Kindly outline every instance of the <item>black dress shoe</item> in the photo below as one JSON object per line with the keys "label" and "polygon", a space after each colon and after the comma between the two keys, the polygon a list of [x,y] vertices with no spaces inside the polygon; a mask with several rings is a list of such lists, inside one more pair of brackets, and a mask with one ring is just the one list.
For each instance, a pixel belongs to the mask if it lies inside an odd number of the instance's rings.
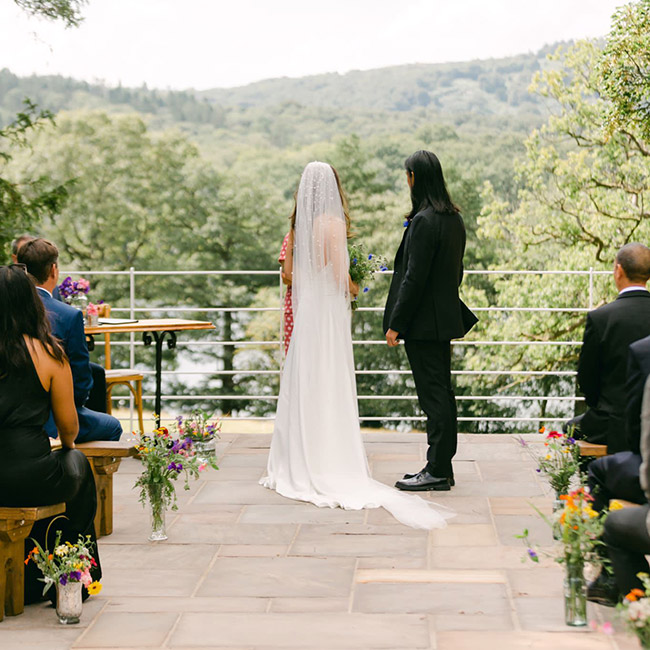
{"label": "black dress shoe", "polygon": [[614,578],[601,572],[597,577],[587,585],[586,594],[587,600],[604,606],[613,607],[617,605],[619,598],[619,593]]}
{"label": "black dress shoe", "polygon": [[432,490],[439,491],[449,491],[451,487],[448,477],[435,477],[425,471],[422,471],[410,478],[403,479],[396,482],[395,487],[401,490],[408,491],[428,491]]}
{"label": "black dress shoe", "polygon": [[[414,478],[418,474],[424,472],[426,472],[426,469],[424,469],[419,472],[415,474],[405,474],[402,479],[409,479]],[[455,486],[455,481],[454,477],[449,477],[448,480],[451,487]]]}

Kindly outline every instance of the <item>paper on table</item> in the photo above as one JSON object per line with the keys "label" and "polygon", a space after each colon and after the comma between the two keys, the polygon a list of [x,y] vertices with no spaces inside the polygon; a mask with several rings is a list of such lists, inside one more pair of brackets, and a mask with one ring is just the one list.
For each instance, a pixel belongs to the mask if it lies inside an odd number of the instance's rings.
{"label": "paper on table", "polygon": [[139,321],[136,319],[114,318],[99,318],[98,321],[99,325],[120,324],[135,323]]}

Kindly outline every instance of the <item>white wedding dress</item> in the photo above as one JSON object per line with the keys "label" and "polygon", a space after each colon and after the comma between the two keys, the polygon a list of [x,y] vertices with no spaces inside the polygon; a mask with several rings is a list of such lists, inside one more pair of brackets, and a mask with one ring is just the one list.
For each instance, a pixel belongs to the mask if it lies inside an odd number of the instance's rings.
{"label": "white wedding dress", "polygon": [[297,197],[293,276],[294,328],[281,379],[280,391],[266,475],[259,483],[288,498],[310,502],[320,507],[336,507],[355,509],[383,507],[402,523],[417,528],[444,527],[452,512],[443,508],[436,509],[432,504],[414,495],[402,493],[371,478],[360,431],[350,323],[350,301],[348,291],[348,257],[345,219],[337,184],[331,166],[325,163],[313,162],[304,169]]}

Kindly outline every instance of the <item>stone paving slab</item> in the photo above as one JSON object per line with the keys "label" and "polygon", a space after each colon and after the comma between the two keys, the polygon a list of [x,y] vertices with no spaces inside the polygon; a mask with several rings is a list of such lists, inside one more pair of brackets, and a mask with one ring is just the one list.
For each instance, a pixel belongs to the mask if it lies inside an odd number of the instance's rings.
{"label": "stone paving slab", "polygon": [[[139,649],[284,650],[297,647],[312,650],[523,650],[637,650],[638,643],[624,632],[610,609],[589,605],[589,619],[615,621],[614,637],[566,627],[563,620],[563,569],[547,559],[539,565],[522,562],[525,546],[513,536],[526,528],[543,549],[552,550],[552,535],[531,506],[550,514],[552,492],[536,472],[530,454],[510,435],[461,435],[454,465],[457,486],[447,493],[424,493],[423,498],[457,512],[446,529],[427,531],[405,528],[383,509],[356,511],[322,508],[284,498],[256,483],[265,470],[270,434],[227,434],[216,445],[220,471],[206,473],[186,492],[179,489],[178,511],[167,513],[168,541],[148,543],[149,517],[132,486],[141,469],[137,459],[125,459],[115,477],[114,534],[100,540],[104,589],[85,604],[81,624],[68,628],[58,625],[53,608],[43,604],[28,606],[22,616],[6,618],[0,625],[0,650]],[[390,485],[404,473],[421,469],[427,448],[422,434],[371,432],[363,435],[373,477]],[[535,444],[541,439],[532,434],[525,439]]]}

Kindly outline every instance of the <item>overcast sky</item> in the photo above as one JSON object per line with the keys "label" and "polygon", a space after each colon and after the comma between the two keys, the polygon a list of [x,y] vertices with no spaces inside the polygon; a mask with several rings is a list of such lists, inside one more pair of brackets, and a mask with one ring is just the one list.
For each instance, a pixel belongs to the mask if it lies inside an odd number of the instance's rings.
{"label": "overcast sky", "polygon": [[79,28],[66,29],[57,24],[28,17],[10,0],[0,0],[0,68],[6,67],[16,74],[60,74],[90,81],[102,80],[110,85],[141,86],[178,89],[191,88],[202,89],[242,85],[262,79],[283,76],[295,77],[328,72],[367,69],[407,63],[432,63],[507,56],[532,51],[556,41],[606,35],[611,15],[622,0],[92,0],[84,10],[85,20]]}

